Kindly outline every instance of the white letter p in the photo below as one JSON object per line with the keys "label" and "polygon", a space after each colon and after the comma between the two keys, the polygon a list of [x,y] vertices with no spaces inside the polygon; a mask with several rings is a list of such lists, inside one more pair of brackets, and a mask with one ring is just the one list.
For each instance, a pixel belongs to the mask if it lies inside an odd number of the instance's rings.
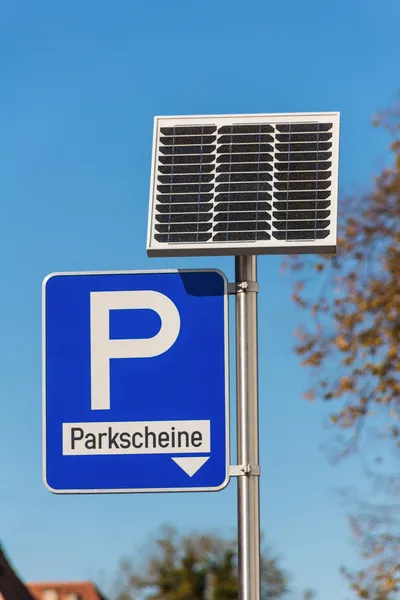
{"label": "white letter p", "polygon": [[[90,292],[91,364],[91,410],[110,410],[110,358],[151,358],[164,353],[173,345],[179,335],[180,327],[180,316],[175,304],[164,294],[154,291],[115,291],[111,292]],[[125,310],[136,309],[149,309],[155,311],[161,319],[161,328],[154,337],[142,339],[110,339],[110,310]]]}

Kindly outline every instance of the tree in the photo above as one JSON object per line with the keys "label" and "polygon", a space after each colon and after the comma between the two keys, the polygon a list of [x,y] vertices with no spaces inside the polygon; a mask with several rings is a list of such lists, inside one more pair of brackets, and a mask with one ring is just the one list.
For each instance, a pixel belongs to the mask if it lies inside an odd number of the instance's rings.
{"label": "tree", "polygon": [[299,339],[296,349],[302,360],[302,365],[312,368],[315,373],[314,385],[304,394],[308,400],[321,399],[332,404],[331,424],[339,434],[335,439],[335,456],[341,458],[365,446],[365,442],[377,449],[373,462],[368,464],[367,470],[375,489],[374,503],[363,504],[360,515],[352,521],[353,529],[360,541],[362,552],[369,565],[367,569],[354,574],[344,571],[353,589],[360,597],[380,600],[392,598],[400,589],[400,537],[399,533],[400,469],[399,455],[400,441],[400,111],[393,111],[378,119],[374,125],[384,127],[390,132],[392,164],[376,177],[372,190],[359,197],[340,201],[338,251],[337,257],[327,256],[307,258],[297,257],[287,263],[297,279],[293,299],[305,312],[305,323],[297,332]]}
{"label": "tree", "polygon": [[[148,600],[238,600],[237,561],[236,541],[223,539],[213,535],[195,534],[180,537],[174,528],[168,527],[163,529],[143,564],[134,565],[128,560],[123,561],[120,566],[119,587],[117,600],[138,600],[144,598]],[[280,599],[287,593],[287,574],[277,565],[277,560],[264,550],[262,554],[261,572],[262,586],[262,599]]]}

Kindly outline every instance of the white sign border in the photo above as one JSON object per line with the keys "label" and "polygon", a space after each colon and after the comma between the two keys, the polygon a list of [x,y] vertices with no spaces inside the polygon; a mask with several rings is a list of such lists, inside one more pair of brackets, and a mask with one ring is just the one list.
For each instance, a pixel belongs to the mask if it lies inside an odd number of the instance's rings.
{"label": "white sign border", "polygon": [[[229,303],[228,280],[225,274],[220,269],[205,268],[203,269],[180,269],[146,270],[94,271],[64,272],[52,272],[45,277],[42,283],[42,476],[45,487],[51,492],[58,495],[69,494],[104,494],[157,493],[204,492],[215,492],[223,490],[230,483],[230,359],[229,328]],[[201,273],[217,273],[222,277],[224,284],[224,317],[225,371],[225,429],[226,435],[225,458],[225,466],[226,476],[224,481],[220,486],[209,487],[169,488],[95,489],[73,490],[69,489],[61,490],[52,488],[47,482],[46,463],[46,404],[47,400],[46,393],[46,288],[48,281],[54,277],[86,276],[91,275],[97,276],[106,275],[164,274]]]}

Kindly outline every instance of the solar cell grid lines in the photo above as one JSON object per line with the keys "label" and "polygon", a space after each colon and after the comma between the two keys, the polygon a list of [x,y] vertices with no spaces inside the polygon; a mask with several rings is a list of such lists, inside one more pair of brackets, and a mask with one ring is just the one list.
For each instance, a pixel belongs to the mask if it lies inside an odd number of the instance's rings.
{"label": "solar cell grid lines", "polygon": [[149,221],[148,254],[152,255],[270,253],[336,251],[336,233],[339,113],[322,113],[297,115],[259,115],[200,117],[174,117],[156,118]]}

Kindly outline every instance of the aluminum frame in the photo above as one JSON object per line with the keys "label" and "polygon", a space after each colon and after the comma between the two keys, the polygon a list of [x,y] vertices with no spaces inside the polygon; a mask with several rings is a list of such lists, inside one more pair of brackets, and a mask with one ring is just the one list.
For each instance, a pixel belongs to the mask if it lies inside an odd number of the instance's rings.
{"label": "aluminum frame", "polygon": [[[337,245],[337,210],[339,159],[340,112],[313,112],[311,113],[291,113],[212,115],[180,116],[155,116],[154,121],[152,159],[151,167],[147,238],[147,253],[148,257],[191,256],[232,256],[243,255],[319,253],[335,254]],[[215,242],[211,241],[204,243],[160,243],[155,240],[155,221],[157,174],[160,131],[161,127],[189,125],[203,125],[212,124],[218,127],[228,124],[247,124],[256,123],[275,124],[288,122],[295,123],[332,122],[334,126],[332,141],[331,214],[331,223],[329,236],[323,240],[312,242],[306,240],[282,241],[273,239],[250,242]]]}

